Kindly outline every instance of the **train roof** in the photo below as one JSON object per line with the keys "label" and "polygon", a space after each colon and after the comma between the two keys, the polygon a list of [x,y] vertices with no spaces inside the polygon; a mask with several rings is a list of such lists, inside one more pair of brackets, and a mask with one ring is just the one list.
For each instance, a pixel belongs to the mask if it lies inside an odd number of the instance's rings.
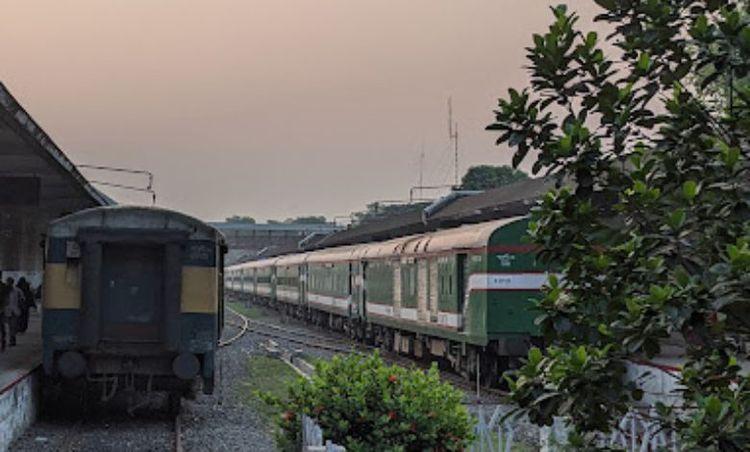
{"label": "train roof", "polygon": [[263,267],[267,266],[272,264],[280,258],[274,257],[272,258],[262,259],[243,263],[234,265],[229,267],[230,270],[245,269],[249,269]]}
{"label": "train roof", "polygon": [[404,246],[409,240],[419,236],[407,236],[382,242],[372,243],[361,245],[357,247],[357,257],[361,259],[371,259],[395,256],[401,252]]}
{"label": "train roof", "polygon": [[339,247],[307,253],[307,262],[327,262],[339,260],[366,259],[372,259],[394,257],[424,253],[430,253],[453,250],[484,248],[488,246],[492,235],[499,229],[526,218],[523,215],[504,219],[469,225],[422,234],[413,235],[385,241],[354,246]]}
{"label": "train roof", "polygon": [[300,253],[296,254],[293,254],[282,256],[276,259],[275,265],[279,266],[283,266],[298,265],[304,263],[306,258],[308,257],[308,253]]}
{"label": "train roof", "polygon": [[340,262],[363,259],[393,258],[424,253],[433,253],[454,250],[464,250],[486,248],[495,232],[504,227],[528,217],[522,216],[514,217],[474,224],[422,234],[412,235],[380,242],[349,246],[336,247],[303,253],[298,253],[241,264],[231,267],[241,269],[263,267],[271,265],[297,265],[305,263]]}
{"label": "train roof", "polygon": [[422,252],[438,252],[447,250],[462,249],[470,249],[487,247],[493,233],[503,227],[521,220],[527,217],[522,216],[518,216],[482,223],[462,226],[457,228],[448,229],[434,232],[426,235],[426,240],[423,246]]}
{"label": "train roof", "polygon": [[154,207],[117,205],[91,208],[74,213],[50,222],[48,229],[48,235],[52,237],[75,237],[80,229],[95,228],[130,229],[147,230],[180,230],[188,233],[191,239],[208,240],[219,242],[224,242],[223,234],[215,228],[196,218],[177,211]]}
{"label": "train roof", "polygon": [[312,263],[349,261],[356,258],[355,253],[359,247],[357,246],[345,246],[343,247],[338,247],[320,250],[308,253],[307,262]]}

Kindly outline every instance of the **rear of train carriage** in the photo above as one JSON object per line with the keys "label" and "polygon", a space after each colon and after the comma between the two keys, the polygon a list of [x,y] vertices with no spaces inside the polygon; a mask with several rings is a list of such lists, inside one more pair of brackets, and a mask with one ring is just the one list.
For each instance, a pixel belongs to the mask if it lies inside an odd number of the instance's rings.
{"label": "rear of train carriage", "polygon": [[58,381],[82,380],[104,383],[112,393],[116,388],[166,390],[173,394],[181,394],[189,390],[197,378],[202,379],[204,393],[212,393],[214,385],[215,356],[223,322],[223,258],[226,248],[223,237],[216,229],[192,217],[164,209],[120,206],[89,209],[58,219],[50,224],[47,238],[43,306],[43,367],[47,376]]}

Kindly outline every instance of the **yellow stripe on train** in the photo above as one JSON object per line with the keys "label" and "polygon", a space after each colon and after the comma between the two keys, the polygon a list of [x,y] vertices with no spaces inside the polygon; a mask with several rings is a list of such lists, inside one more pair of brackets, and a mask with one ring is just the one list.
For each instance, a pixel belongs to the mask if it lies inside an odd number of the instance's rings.
{"label": "yellow stripe on train", "polygon": [[43,304],[44,309],[80,309],[81,305],[81,283],[80,266],[76,265],[68,265],[64,263],[48,263],[45,267],[44,277]]}
{"label": "yellow stripe on train", "polygon": [[182,266],[181,312],[186,313],[217,313],[218,309],[218,273],[215,267]]}

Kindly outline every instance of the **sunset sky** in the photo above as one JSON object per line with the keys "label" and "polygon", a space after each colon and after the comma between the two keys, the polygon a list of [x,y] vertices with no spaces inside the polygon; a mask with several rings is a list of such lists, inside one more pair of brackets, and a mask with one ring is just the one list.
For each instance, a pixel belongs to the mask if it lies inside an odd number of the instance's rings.
{"label": "sunset sky", "polygon": [[[0,79],[74,162],[147,169],[155,173],[158,204],[214,221],[236,213],[264,220],[310,214],[345,215],[375,200],[408,199],[409,188],[418,182],[420,150],[425,152],[424,182],[441,185],[453,181],[453,156],[448,147],[446,100],[451,95],[460,135],[460,173],[475,164],[502,164],[510,161],[510,152],[494,146],[495,135],[483,129],[493,119],[492,108],[509,87],[526,85],[524,50],[534,32],[544,31],[551,18],[548,1],[536,0],[235,0],[188,1],[180,0],[3,1],[0,34]],[[149,202],[145,196],[114,190],[104,190],[122,202]],[[592,1],[568,2],[589,19],[595,8]],[[115,177],[87,172],[91,178],[124,181]]]}

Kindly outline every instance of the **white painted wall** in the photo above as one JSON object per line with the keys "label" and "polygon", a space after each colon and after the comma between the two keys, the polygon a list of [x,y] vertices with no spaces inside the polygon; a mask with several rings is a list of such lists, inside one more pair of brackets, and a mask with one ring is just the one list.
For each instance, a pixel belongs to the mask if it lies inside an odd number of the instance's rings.
{"label": "white painted wall", "polygon": [[0,452],[8,452],[11,442],[21,435],[36,419],[38,412],[40,387],[39,376],[37,372],[33,372],[0,394]]}

